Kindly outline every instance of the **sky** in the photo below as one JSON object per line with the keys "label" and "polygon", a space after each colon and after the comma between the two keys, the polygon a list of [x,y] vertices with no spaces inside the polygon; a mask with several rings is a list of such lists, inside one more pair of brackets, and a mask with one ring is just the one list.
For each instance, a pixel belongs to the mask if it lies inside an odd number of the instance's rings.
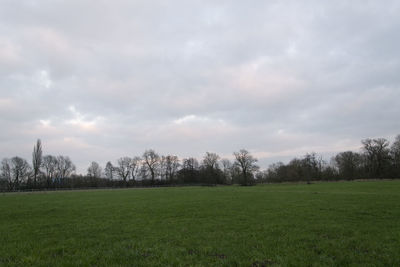
{"label": "sky", "polygon": [[200,159],[206,151],[218,153],[223,158],[233,158],[231,153],[245,147],[258,159],[261,167],[266,168],[270,163],[302,156],[308,152],[316,152],[327,157],[341,151],[361,149],[361,139],[379,137],[391,140],[400,132],[400,1],[358,1],[294,1],[184,0],[158,1],[18,0],[0,0],[0,158],[18,155],[30,160],[34,144],[39,137],[42,141],[44,154],[68,155],[83,174],[92,160],[104,166],[107,161],[115,162],[122,156],[140,156],[147,149],[153,149],[160,154],[175,154],[182,158],[192,156]]}

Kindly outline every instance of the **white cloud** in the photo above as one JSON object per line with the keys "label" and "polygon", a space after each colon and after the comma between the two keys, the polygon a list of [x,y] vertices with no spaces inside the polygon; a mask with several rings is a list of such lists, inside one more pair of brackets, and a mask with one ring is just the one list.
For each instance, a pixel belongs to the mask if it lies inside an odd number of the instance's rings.
{"label": "white cloud", "polygon": [[43,88],[49,89],[52,85],[52,81],[49,74],[46,70],[42,70],[38,72],[37,73],[35,79],[39,85],[45,87]]}
{"label": "white cloud", "polygon": [[51,125],[51,120],[39,120],[40,124],[45,127],[47,127]]}
{"label": "white cloud", "polygon": [[78,127],[80,128],[78,129],[89,131],[93,131],[97,130],[97,126],[100,120],[101,122],[102,118],[103,117],[97,116],[92,119],[88,119],[87,116],[82,114],[76,110],[75,106],[69,106],[68,108],[71,113],[72,113],[73,117],[72,119],[69,119],[64,122],[67,124],[72,125]]}
{"label": "white cloud", "polygon": [[225,122],[221,119],[214,119],[204,116],[199,116],[191,114],[192,115],[186,115],[177,119],[173,120],[173,123],[176,124],[180,125],[183,124],[198,123],[209,124],[225,124]]}

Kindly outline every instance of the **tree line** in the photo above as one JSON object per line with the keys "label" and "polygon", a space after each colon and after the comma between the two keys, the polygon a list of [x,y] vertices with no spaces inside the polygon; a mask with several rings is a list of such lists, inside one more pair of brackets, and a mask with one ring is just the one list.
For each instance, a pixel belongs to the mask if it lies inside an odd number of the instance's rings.
{"label": "tree line", "polygon": [[233,153],[233,161],[219,156],[215,153],[207,152],[200,161],[193,157],[180,159],[175,155],[160,155],[151,149],[147,150],[140,156],[129,157],[127,156],[119,158],[114,164],[109,161],[103,169],[97,162],[91,162],[85,175],[76,174],[76,167],[68,156],[43,155],[42,146],[40,139],[35,143],[32,154],[32,164],[20,157],[5,158],[1,161],[0,172],[0,191],[8,191],[38,189],[99,187],[124,187],[187,184],[200,184],[209,185],[224,184],[228,185],[232,184],[251,185],[258,183],[297,181],[335,180],[346,180],[376,178],[400,178],[400,134],[391,145],[385,138],[361,140],[362,148],[359,152],[349,151],[341,152],[336,155],[328,162],[315,153],[309,153],[300,158],[295,158],[286,164],[280,162],[270,165],[268,169],[262,171],[257,164],[257,159],[244,149]]}
{"label": "tree line", "polygon": [[255,182],[254,175],[259,168],[256,164],[257,160],[245,149],[233,153],[235,160],[222,159],[215,153],[207,152],[200,162],[195,158],[191,157],[180,160],[177,155],[160,155],[151,149],[147,150],[140,156],[129,157],[127,156],[117,159],[116,163],[107,162],[103,169],[97,162],[91,162],[85,175],[76,174],[76,167],[68,156],[43,155],[41,139],[39,139],[34,146],[32,154],[32,164],[20,157],[5,158],[1,161],[0,170],[0,191],[10,191],[36,189],[103,187],[125,187],[182,184],[202,184],[209,185],[238,183],[244,185],[250,185]]}
{"label": "tree line", "polygon": [[341,152],[332,157],[330,162],[325,161],[322,157],[314,153],[310,153],[301,158],[295,158],[286,164],[280,162],[273,164],[266,170],[259,174],[259,180],[263,181],[272,182],[299,181],[328,180],[343,180],[366,179],[400,178],[400,135],[398,135],[392,144],[384,138],[368,139],[361,140],[362,146],[360,152],[349,151]]}

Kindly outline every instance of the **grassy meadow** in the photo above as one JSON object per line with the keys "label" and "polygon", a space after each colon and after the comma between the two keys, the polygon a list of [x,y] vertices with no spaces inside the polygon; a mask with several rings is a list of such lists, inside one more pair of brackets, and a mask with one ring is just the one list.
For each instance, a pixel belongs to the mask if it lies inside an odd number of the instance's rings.
{"label": "grassy meadow", "polygon": [[250,187],[231,186],[130,189],[25,193],[6,193],[0,195],[0,266],[147,266],[311,266],[400,266],[400,181],[370,181],[366,182],[352,182],[262,185]]}

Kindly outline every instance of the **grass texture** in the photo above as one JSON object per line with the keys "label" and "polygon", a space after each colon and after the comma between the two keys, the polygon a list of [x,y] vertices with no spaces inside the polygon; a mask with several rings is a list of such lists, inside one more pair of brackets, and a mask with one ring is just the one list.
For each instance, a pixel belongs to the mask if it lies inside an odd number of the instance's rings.
{"label": "grass texture", "polygon": [[250,187],[230,186],[162,188],[22,193],[6,193],[0,195],[0,266],[244,266],[400,266],[400,181],[370,181],[366,182],[336,182],[326,183],[262,185]]}

